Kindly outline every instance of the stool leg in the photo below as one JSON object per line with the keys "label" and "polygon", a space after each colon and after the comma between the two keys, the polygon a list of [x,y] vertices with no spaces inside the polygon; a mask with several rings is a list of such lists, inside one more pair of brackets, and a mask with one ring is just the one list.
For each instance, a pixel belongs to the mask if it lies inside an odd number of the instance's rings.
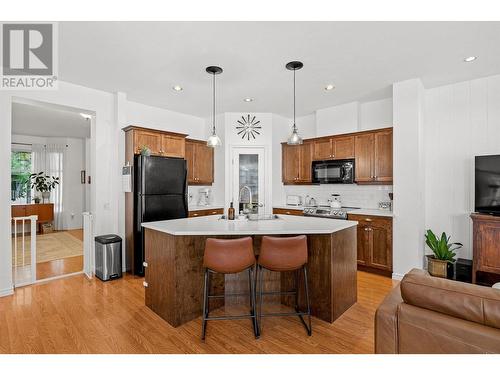
{"label": "stool leg", "polygon": [[262,318],[262,314],[263,286],[262,276],[263,274],[263,269],[262,267],[258,265],[257,268],[258,278],[257,276],[259,291],[258,305],[259,303],[258,310],[258,315],[257,324],[258,322],[259,335],[260,335],[262,328],[262,324],[261,320]]}
{"label": "stool leg", "polygon": [[250,267],[249,270],[249,286],[250,296],[251,312],[255,338],[259,338],[260,337],[256,311],[255,293],[254,268],[256,267]]}
{"label": "stool leg", "polygon": [[303,268],[305,292],[307,308],[308,318],[308,324],[309,322],[307,329],[308,335],[311,336],[312,334],[312,330],[311,313],[309,295],[308,281],[307,272],[307,268],[304,264]]}
{"label": "stool leg", "polygon": [[201,338],[203,342],[205,339],[207,321],[206,319],[208,316],[208,302],[209,304],[208,297],[209,292],[208,287],[208,283],[209,273],[207,269],[205,270],[204,281],[204,294],[203,305],[202,326],[202,334]]}

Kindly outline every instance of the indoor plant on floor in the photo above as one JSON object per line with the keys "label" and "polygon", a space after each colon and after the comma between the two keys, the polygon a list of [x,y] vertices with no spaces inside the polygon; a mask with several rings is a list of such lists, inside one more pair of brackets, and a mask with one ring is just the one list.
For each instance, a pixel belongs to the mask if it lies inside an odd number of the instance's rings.
{"label": "indoor plant on floor", "polygon": [[434,255],[427,255],[428,263],[428,271],[431,275],[444,278],[453,279],[455,259],[456,254],[455,251],[463,246],[462,244],[457,242],[453,243],[450,243],[450,236],[447,236],[444,231],[439,239],[431,230],[427,230],[425,237],[427,246],[433,251]]}
{"label": "indoor plant on floor", "polygon": [[55,189],[56,185],[59,185],[59,177],[47,176],[43,171],[38,173],[34,173],[29,176],[29,180],[31,184],[31,188],[41,193],[44,204],[46,199],[50,199],[50,192]]}

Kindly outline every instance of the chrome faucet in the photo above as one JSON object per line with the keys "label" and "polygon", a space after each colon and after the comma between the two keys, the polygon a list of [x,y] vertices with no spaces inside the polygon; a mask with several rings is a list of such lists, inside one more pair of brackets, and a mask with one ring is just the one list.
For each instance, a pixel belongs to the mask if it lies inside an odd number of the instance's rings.
{"label": "chrome faucet", "polygon": [[[247,212],[245,212],[245,208],[243,211],[245,213],[252,210],[252,192],[250,187],[246,185],[242,187],[239,192],[239,197],[238,199],[239,203],[247,204]],[[242,194],[245,189],[248,193],[248,202],[244,203],[241,200]]]}

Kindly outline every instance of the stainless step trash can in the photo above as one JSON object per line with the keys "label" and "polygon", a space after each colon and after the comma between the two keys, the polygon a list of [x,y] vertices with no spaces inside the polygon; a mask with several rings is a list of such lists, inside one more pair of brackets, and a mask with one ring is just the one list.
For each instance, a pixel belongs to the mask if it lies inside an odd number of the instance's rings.
{"label": "stainless step trash can", "polygon": [[95,276],[102,280],[106,281],[122,277],[122,240],[119,236],[110,234],[110,235],[95,236]]}

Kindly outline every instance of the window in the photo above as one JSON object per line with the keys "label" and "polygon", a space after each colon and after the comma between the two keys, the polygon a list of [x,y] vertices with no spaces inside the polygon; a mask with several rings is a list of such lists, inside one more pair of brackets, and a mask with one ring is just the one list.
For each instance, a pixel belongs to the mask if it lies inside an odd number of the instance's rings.
{"label": "window", "polygon": [[28,180],[32,170],[32,156],[31,152],[25,151],[11,151],[11,198],[12,202],[21,203],[31,203],[31,191]]}

